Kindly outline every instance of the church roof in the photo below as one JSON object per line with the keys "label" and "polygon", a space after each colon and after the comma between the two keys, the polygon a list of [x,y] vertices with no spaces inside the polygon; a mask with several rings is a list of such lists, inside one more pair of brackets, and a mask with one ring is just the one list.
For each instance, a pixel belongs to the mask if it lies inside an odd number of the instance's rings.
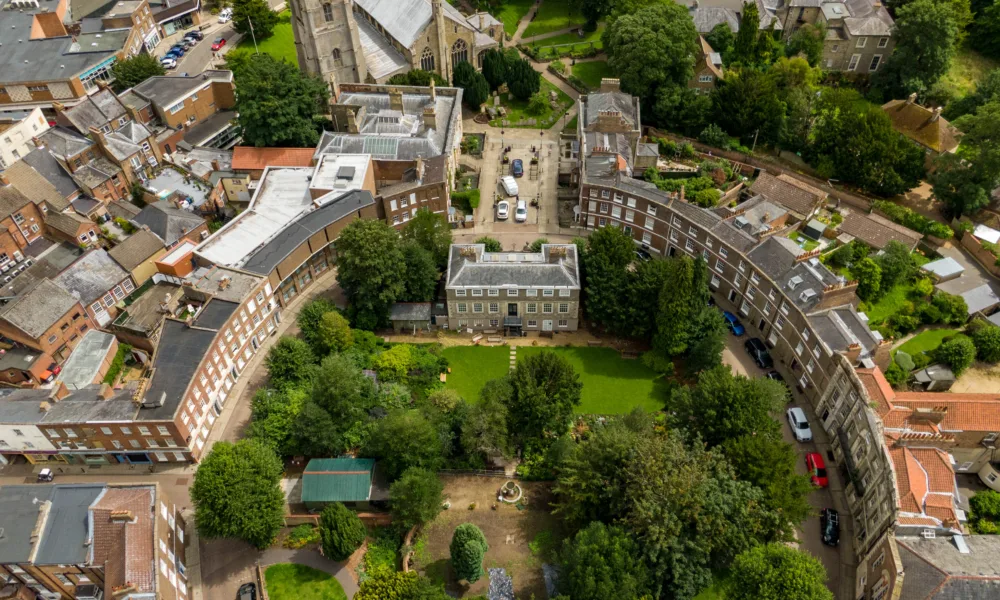
{"label": "church roof", "polygon": [[[410,48],[420,38],[422,33],[432,20],[433,12],[430,0],[355,0],[356,5],[370,15],[393,38],[405,47]],[[441,2],[445,17],[465,28],[475,30],[466,20],[464,16],[456,9],[446,2]],[[359,25],[362,19],[358,19]]]}

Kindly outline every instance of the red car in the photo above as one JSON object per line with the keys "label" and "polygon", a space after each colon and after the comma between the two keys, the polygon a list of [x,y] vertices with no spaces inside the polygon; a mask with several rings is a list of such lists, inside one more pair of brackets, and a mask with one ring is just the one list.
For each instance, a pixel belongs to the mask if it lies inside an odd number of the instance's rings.
{"label": "red car", "polygon": [[221,37],[216,39],[215,39],[211,47],[212,51],[217,51],[221,49],[226,43],[226,39]]}
{"label": "red car", "polygon": [[828,486],[828,480],[824,461],[822,457],[819,453],[808,453],[805,458],[807,467],[812,482],[816,487],[824,488]]}

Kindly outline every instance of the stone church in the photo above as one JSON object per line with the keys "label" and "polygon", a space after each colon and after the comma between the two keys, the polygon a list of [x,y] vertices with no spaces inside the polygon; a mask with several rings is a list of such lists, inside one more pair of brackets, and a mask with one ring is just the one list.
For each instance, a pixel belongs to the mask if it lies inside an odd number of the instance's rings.
{"label": "stone church", "polygon": [[501,47],[504,33],[502,23],[487,13],[466,16],[443,0],[291,0],[292,20],[299,65],[306,73],[323,76],[336,94],[340,83],[383,83],[394,75],[414,69],[433,71],[450,81],[456,64],[464,60],[479,68],[482,55],[487,49]]}

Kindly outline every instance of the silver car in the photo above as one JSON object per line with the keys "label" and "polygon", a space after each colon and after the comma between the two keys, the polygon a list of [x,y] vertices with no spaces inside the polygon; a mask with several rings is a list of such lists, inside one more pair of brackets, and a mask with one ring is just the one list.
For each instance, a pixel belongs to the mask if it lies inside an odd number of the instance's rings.
{"label": "silver car", "polygon": [[787,418],[791,427],[793,435],[798,442],[807,442],[813,439],[811,429],[804,412],[801,408],[793,407],[786,411]]}
{"label": "silver car", "polygon": [[502,199],[497,205],[496,219],[501,220],[506,220],[509,216],[509,211],[510,205],[508,201]]}
{"label": "silver car", "polygon": [[527,208],[527,204],[525,200],[518,200],[516,204],[515,213],[515,222],[526,222],[528,214]]}

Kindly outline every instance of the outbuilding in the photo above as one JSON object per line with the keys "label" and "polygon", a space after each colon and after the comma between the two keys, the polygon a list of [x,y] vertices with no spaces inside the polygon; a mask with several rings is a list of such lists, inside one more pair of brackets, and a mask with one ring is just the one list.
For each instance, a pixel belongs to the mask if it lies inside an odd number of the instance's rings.
{"label": "outbuilding", "polygon": [[309,461],[303,474],[301,495],[303,503],[310,512],[319,512],[329,503],[340,502],[351,508],[366,510],[371,508],[372,503],[381,503],[388,499],[387,488],[375,474],[375,459],[343,458],[313,459]]}

